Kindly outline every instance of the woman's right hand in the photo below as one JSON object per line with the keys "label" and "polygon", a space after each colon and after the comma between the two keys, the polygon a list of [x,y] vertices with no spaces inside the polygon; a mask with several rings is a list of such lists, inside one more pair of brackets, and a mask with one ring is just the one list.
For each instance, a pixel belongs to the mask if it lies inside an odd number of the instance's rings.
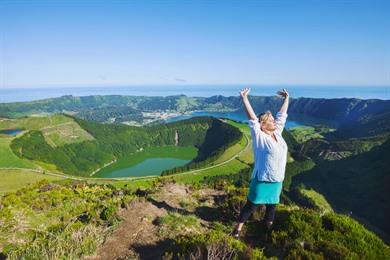
{"label": "woman's right hand", "polygon": [[245,88],[240,91],[240,95],[242,98],[247,97],[250,91],[250,88]]}

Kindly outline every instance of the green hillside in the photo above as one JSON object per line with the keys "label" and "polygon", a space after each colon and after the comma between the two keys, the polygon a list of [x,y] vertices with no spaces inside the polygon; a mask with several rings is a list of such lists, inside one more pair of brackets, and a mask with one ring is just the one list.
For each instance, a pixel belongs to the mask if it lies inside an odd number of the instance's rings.
{"label": "green hillside", "polygon": [[41,174],[33,170],[27,169],[0,169],[0,196],[4,194],[9,192],[13,192],[18,190],[22,187],[38,182],[45,179],[51,181],[64,179],[62,177],[46,175],[45,174]]}
{"label": "green hillside", "polygon": [[[359,139],[329,140],[325,130],[323,136],[316,136],[319,130],[284,131],[283,136],[289,146],[289,156],[282,196],[275,222],[275,229],[271,240],[266,240],[260,220],[264,212],[258,211],[245,227],[243,241],[233,240],[229,235],[239,209],[244,201],[253,162],[247,125],[232,121],[203,117],[147,127],[135,127],[122,125],[102,124],[62,115],[48,117],[32,117],[0,121],[0,129],[25,129],[15,137],[0,135],[0,162],[3,167],[16,165],[22,168],[41,168],[57,170],[73,175],[86,176],[105,163],[148,148],[178,146],[195,146],[199,152],[191,164],[168,172],[173,173],[187,171],[183,174],[134,180],[111,181],[93,180],[78,182],[66,181],[58,182],[61,177],[26,172],[16,169],[0,171],[0,177],[8,186],[0,186],[0,193],[15,191],[0,197],[0,222],[4,224],[0,228],[0,251],[14,260],[21,256],[55,258],[78,258],[103,252],[106,238],[116,235],[114,231],[121,228],[124,212],[138,207],[147,209],[160,210],[158,216],[152,214],[138,224],[155,235],[159,244],[155,247],[140,238],[145,247],[154,250],[145,250],[137,244],[130,247],[135,256],[145,257],[158,256],[180,256],[192,257],[207,254],[208,250],[232,253],[236,258],[265,259],[272,257],[287,259],[348,258],[385,259],[390,255],[389,249],[379,238],[353,219],[335,212],[350,213],[370,228],[377,227],[387,233],[389,228],[386,221],[390,213],[387,203],[386,190],[388,184],[389,166],[385,159],[389,156],[389,141],[379,136]],[[319,151],[351,151],[346,159],[318,160]],[[21,184],[16,178],[23,178],[23,185],[34,185],[16,191]],[[46,179],[51,182],[36,183],[41,179]],[[302,205],[311,209],[300,208],[294,204]],[[379,207],[382,214],[374,214]],[[170,196],[178,197],[174,202]]]}
{"label": "green hillside", "polygon": [[390,226],[388,220],[390,217],[390,205],[388,202],[388,198],[390,183],[390,151],[390,139],[384,143],[372,149],[368,152],[359,154],[345,159],[334,161],[324,161],[318,164],[313,168],[295,177],[292,185],[296,187],[303,183],[306,187],[310,187],[324,195],[334,208],[346,212],[352,212],[352,216],[356,215],[357,217],[364,218],[372,224],[390,235]]}
{"label": "green hillside", "polygon": [[[68,95],[61,97],[34,101],[9,103],[0,104],[0,117],[13,118],[38,114],[69,113],[83,119],[101,122],[121,123],[131,121],[142,123],[144,118],[142,112],[168,111],[178,113],[203,110],[208,111],[242,111],[242,103],[238,96],[227,97],[219,95],[208,97],[188,97],[184,95],[179,95],[163,97],[106,95],[107,96],[91,96],[77,97]],[[339,129],[332,135],[339,139],[357,137],[366,137],[387,134],[390,129],[389,110],[390,100],[345,98],[326,99],[322,98],[302,98],[291,98],[289,108],[290,119],[299,119],[317,124]],[[271,110],[275,114],[281,106],[281,99],[273,96],[250,96],[251,102],[255,111]]]}
{"label": "green hillside", "polygon": [[214,189],[217,179],[206,185],[201,181],[196,185],[186,186],[167,180],[163,182],[154,182],[150,189],[132,191],[125,188],[118,189],[110,185],[98,185],[72,181],[50,183],[43,181],[0,197],[2,208],[0,212],[0,255],[10,259],[29,258],[52,259],[94,257],[111,259],[119,257],[130,257],[134,259],[161,259],[166,256],[172,259],[189,258],[202,259],[211,253],[236,259],[387,259],[390,255],[390,248],[381,241],[378,237],[354,220],[346,216],[333,213],[320,214],[321,212],[282,204],[278,206],[273,234],[267,239],[262,223],[263,211],[257,211],[244,228],[242,241],[238,241],[229,236],[234,224],[240,204],[245,201],[246,189],[226,183]]}
{"label": "green hillside", "polygon": [[89,133],[84,130],[75,122],[73,118],[60,114],[51,116],[27,117],[16,119],[4,119],[0,121],[0,130],[9,129],[36,130],[42,132],[43,136],[45,140],[49,145],[53,147],[60,146],[67,144],[82,142],[88,140],[93,140],[93,137]]}
{"label": "green hillside", "polygon": [[[251,152],[250,146],[248,146],[249,130],[247,124],[241,124],[228,120],[223,121],[227,123],[239,128],[247,136],[243,136],[239,142],[229,147],[222,149],[219,157],[208,166],[200,169],[193,169],[181,176],[175,176],[175,178],[187,183],[202,179],[206,176],[222,175],[227,173],[231,174],[244,168],[248,167],[247,163],[253,163],[253,158]],[[31,171],[30,175],[26,176],[30,183],[55,174],[55,178],[79,178],[61,174],[55,165],[35,160],[31,161],[27,159],[21,159],[15,155],[9,146],[9,142],[7,142],[4,148],[12,158],[26,163],[25,166],[26,170],[20,169],[13,169],[19,173],[6,175],[12,170],[7,169],[3,169],[2,172],[8,178],[2,178],[3,189],[2,192],[11,191],[19,187],[23,187],[26,183],[19,180],[21,176],[32,168],[37,168],[37,171]],[[145,180],[134,180],[130,181],[126,180],[91,180],[88,182],[101,183],[111,183],[116,186],[121,187],[125,185],[129,187],[146,186],[150,186],[152,179]],[[155,147],[145,148],[140,154],[147,150],[160,151],[166,151],[168,147],[175,148],[172,146]],[[3,161],[3,168],[10,165],[14,168],[16,164],[11,160],[8,159]],[[123,162],[133,158],[137,158],[140,156],[132,156],[123,157]],[[47,153],[47,158],[55,159],[54,153]],[[109,166],[110,169],[117,167],[116,163]],[[53,148],[45,145],[46,148],[53,152]],[[15,137],[9,137],[4,135],[10,141]],[[192,155],[184,155],[188,158],[194,156]],[[117,161],[120,165],[122,159]],[[181,150],[185,148],[185,146],[181,146]],[[45,158],[45,152],[41,155]],[[195,148],[190,148],[191,152]],[[42,175],[42,173],[47,173],[47,175]],[[18,135],[19,138],[23,133]],[[24,166],[20,164],[19,167]],[[35,156],[39,154],[38,152]]]}
{"label": "green hillside", "polygon": [[36,168],[36,167],[33,163],[28,160],[17,157],[13,152],[10,147],[11,141],[14,139],[10,137],[0,137],[0,164],[2,168]]}
{"label": "green hillside", "polygon": [[[62,124],[41,128],[45,119],[39,118],[38,122],[33,124],[34,118],[25,119],[19,124],[15,123],[11,126],[20,128],[24,126],[23,122],[28,121],[31,131],[19,137],[12,140],[11,147],[13,152],[19,157],[55,165],[63,173],[82,176],[88,176],[97,169],[110,162],[127,156],[147,147],[173,146],[195,146],[198,150],[198,154],[185,169],[193,169],[202,167],[220,157],[228,147],[233,145],[242,139],[242,132],[238,129],[217,119],[205,117],[193,118],[177,122],[147,127],[136,127],[121,125],[103,124],[61,116],[71,121],[64,123],[74,125],[70,129]],[[83,141],[77,141],[71,138],[74,135],[82,136],[78,133],[85,133]],[[50,121],[51,117],[47,117],[45,121]]]}

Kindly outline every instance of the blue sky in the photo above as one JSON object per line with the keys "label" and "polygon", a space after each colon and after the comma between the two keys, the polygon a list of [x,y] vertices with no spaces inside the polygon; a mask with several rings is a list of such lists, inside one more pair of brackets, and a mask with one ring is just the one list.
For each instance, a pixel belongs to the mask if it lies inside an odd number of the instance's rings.
{"label": "blue sky", "polygon": [[27,86],[99,85],[122,85],[153,84],[170,85],[213,84],[256,84],[271,85],[275,84],[316,85],[390,85],[390,1],[330,1],[188,1],[86,1],[40,1],[0,0],[0,87]]}

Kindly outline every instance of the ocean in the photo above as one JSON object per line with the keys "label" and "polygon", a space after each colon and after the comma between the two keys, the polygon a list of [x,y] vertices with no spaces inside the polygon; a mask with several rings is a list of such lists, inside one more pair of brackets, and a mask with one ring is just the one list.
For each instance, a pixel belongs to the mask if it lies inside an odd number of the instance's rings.
{"label": "ocean", "polygon": [[292,98],[304,97],[321,98],[348,98],[371,99],[379,99],[386,100],[390,99],[390,86],[355,86],[274,86],[246,85],[195,85],[165,86],[161,85],[121,86],[84,86],[76,87],[74,86],[30,88],[0,88],[0,103],[30,101],[67,95],[79,96],[98,95],[124,95],[147,96],[167,96],[185,94],[183,95],[194,97],[209,97],[214,95],[233,96],[238,96],[241,88],[246,87],[251,87],[250,95],[263,96],[270,96],[275,95],[278,90],[285,88],[289,93]]}

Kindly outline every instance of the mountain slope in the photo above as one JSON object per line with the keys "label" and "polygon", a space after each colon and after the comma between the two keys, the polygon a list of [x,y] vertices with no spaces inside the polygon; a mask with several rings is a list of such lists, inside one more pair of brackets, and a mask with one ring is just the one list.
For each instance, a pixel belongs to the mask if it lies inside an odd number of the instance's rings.
{"label": "mountain slope", "polygon": [[[215,160],[229,146],[234,144],[240,140],[243,135],[241,131],[232,125],[223,122],[218,119],[207,117],[198,117],[176,122],[149,127],[135,127],[122,125],[104,124],[77,119],[75,120],[81,128],[95,139],[81,142],[67,144],[60,146],[51,146],[46,142],[45,137],[42,131],[36,130],[31,131],[18,138],[12,140],[11,147],[14,153],[20,157],[52,164],[56,165],[59,170],[68,174],[75,175],[88,176],[90,173],[106,164],[147,147],[174,145],[181,146],[195,146],[199,151],[197,156],[193,161],[190,168],[195,168],[202,162]],[[212,140],[207,137],[213,136]]]}
{"label": "mountain slope", "polygon": [[274,230],[270,239],[266,239],[262,221],[263,211],[258,211],[244,226],[242,241],[237,241],[230,236],[239,206],[245,199],[246,190],[229,185],[220,186],[219,190],[196,183],[189,185],[182,185],[169,180],[154,182],[148,190],[131,190],[124,188],[118,189],[111,185],[98,185],[72,181],[53,183],[42,181],[13,193],[0,197],[2,208],[0,212],[0,257],[19,258],[62,259],[78,258],[87,259],[161,259],[165,256],[169,259],[207,259],[206,255],[219,255],[218,259],[228,259],[229,255],[238,259],[266,259],[272,257],[283,259],[387,259],[390,255],[390,249],[377,236],[349,217],[332,213],[323,215],[316,211],[280,204],[276,212]]}
{"label": "mountain slope", "polygon": [[352,211],[352,214],[366,219],[373,225],[380,228],[390,236],[390,225],[388,221],[390,218],[390,204],[388,203],[390,195],[389,191],[390,183],[390,139],[381,145],[374,148],[368,152],[360,154],[336,161],[324,161],[318,164],[311,170],[305,172],[293,178],[293,186],[299,186],[302,182],[305,186],[313,188],[324,195],[334,208],[347,212]]}
{"label": "mountain slope", "polygon": [[[227,110],[243,111],[242,102],[238,96],[225,97],[220,95],[209,97],[188,97],[184,95],[179,95],[163,97],[133,96],[109,95],[105,96],[89,96],[79,97],[69,96],[26,102],[6,103],[0,104],[0,117],[17,117],[40,113],[65,113],[79,114],[80,118],[97,120],[102,123],[115,118],[115,122],[119,123],[130,120],[140,121],[142,117],[141,111],[168,111],[182,112],[200,110],[216,111]],[[340,138],[370,136],[388,133],[390,128],[389,114],[390,110],[390,100],[345,98],[322,99],[318,98],[290,98],[289,114],[291,119],[302,115],[318,120],[323,120],[328,124],[337,124],[341,129],[333,136]],[[273,113],[277,112],[282,102],[281,98],[272,96],[249,96],[256,113],[270,109]]]}

